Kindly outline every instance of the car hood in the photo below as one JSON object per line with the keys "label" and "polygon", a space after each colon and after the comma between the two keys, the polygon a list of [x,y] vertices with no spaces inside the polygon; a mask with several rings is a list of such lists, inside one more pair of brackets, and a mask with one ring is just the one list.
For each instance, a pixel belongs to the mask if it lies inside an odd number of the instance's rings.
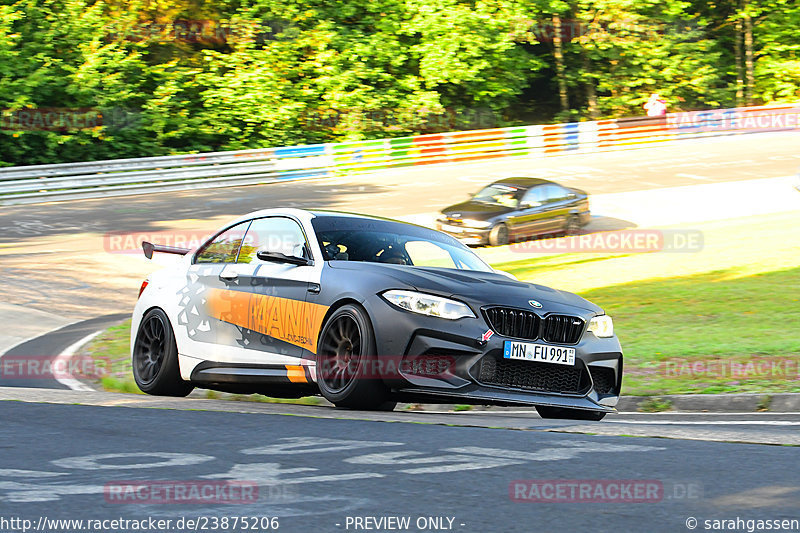
{"label": "car hood", "polygon": [[530,309],[529,300],[534,300],[542,304],[541,312],[566,312],[568,307],[575,307],[597,314],[604,312],[600,307],[570,292],[558,290],[537,284],[512,280],[503,274],[492,272],[463,271],[443,268],[413,267],[402,265],[362,262],[332,261],[328,263],[332,268],[357,271],[361,275],[386,277],[385,289],[409,288],[466,301],[478,307],[489,305],[500,305]]}
{"label": "car hood", "polygon": [[464,219],[466,218],[485,221],[496,216],[511,212],[515,209],[496,204],[489,204],[470,200],[465,202],[450,206],[442,210],[442,214],[449,217]]}

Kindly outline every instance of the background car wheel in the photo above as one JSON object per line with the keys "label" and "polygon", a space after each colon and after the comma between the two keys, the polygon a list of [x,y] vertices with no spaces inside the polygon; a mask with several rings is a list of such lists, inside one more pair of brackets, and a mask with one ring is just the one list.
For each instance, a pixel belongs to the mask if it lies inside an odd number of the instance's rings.
{"label": "background car wheel", "polygon": [[577,216],[572,215],[567,218],[565,223],[563,233],[568,236],[574,235],[578,235],[581,230],[581,225],[579,220]]}
{"label": "background car wheel", "polygon": [[599,421],[603,419],[607,413],[603,412],[592,411],[577,409],[562,408],[545,406],[536,406],[536,410],[543,419],[561,419],[584,420]]}
{"label": "background car wheel", "polygon": [[141,321],[134,344],[132,360],[134,378],[138,386],[143,392],[153,395],[183,397],[189,394],[195,387],[181,379],[178,364],[177,348],[173,331],[168,318],[163,310],[157,308],[148,312]]}
{"label": "background car wheel", "polygon": [[317,354],[317,377],[318,385],[323,396],[338,407],[369,410],[392,410],[397,403],[387,400],[388,389],[377,374],[377,365],[370,364],[376,359],[376,353],[373,330],[366,312],[359,306],[348,304],[336,310],[327,321],[320,335]]}
{"label": "background car wheel", "polygon": [[492,228],[489,235],[489,245],[494,246],[505,245],[509,243],[509,232],[508,228],[505,224],[501,223]]}

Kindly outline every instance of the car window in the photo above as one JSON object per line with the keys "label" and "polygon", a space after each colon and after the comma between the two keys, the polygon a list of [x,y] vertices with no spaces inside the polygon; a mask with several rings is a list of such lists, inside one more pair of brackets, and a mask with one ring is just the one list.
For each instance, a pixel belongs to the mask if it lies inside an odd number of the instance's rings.
{"label": "car window", "polygon": [[240,247],[247,230],[250,220],[232,227],[224,231],[211,239],[199,249],[195,258],[195,263],[232,263],[236,262]]}
{"label": "car window", "polygon": [[281,253],[288,256],[307,257],[306,239],[300,225],[292,219],[284,217],[271,217],[253,220],[239,254],[238,262],[246,264],[257,260],[257,251],[268,251]]}
{"label": "car window", "polygon": [[437,244],[427,241],[409,241],[404,245],[408,256],[414,266],[438,267],[447,268],[457,268],[452,256],[449,252]]}
{"label": "car window", "polygon": [[545,193],[545,188],[542,186],[537,186],[528,190],[524,195],[520,203],[524,206],[530,206],[534,207],[540,205],[545,202],[546,198]]}
{"label": "car window", "polygon": [[427,228],[404,223],[377,219],[364,219],[353,217],[326,216],[313,218],[312,223],[325,261],[357,261],[429,267],[451,268],[478,271],[493,271],[490,267],[471,250],[451,237]]}
{"label": "car window", "polygon": [[496,204],[512,208],[518,206],[520,190],[514,186],[502,184],[493,184],[486,187],[473,196],[473,201],[484,203]]}
{"label": "car window", "polygon": [[566,199],[568,191],[562,187],[557,185],[550,184],[543,187],[544,191],[545,198],[544,202],[557,202]]}

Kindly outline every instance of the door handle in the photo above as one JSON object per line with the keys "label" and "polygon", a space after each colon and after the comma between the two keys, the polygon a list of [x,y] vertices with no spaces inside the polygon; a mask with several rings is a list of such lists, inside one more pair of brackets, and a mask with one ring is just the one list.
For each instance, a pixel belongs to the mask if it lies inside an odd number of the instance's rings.
{"label": "door handle", "polygon": [[321,290],[320,285],[315,283],[313,283],[308,286],[308,292],[314,294],[319,294]]}
{"label": "door handle", "polygon": [[229,280],[229,281],[236,280],[238,277],[238,273],[234,272],[222,272],[219,277],[222,279]]}

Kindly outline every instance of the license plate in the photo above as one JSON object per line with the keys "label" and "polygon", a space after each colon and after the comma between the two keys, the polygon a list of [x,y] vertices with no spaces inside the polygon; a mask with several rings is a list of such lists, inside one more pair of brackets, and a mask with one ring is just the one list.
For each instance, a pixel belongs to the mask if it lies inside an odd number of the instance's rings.
{"label": "license plate", "polygon": [[441,227],[442,231],[445,231],[453,233],[462,233],[464,230],[464,228],[450,225],[443,224]]}
{"label": "license plate", "polygon": [[574,366],[576,350],[573,348],[541,344],[510,341],[504,341],[504,358],[510,359],[532,361],[568,365]]}

